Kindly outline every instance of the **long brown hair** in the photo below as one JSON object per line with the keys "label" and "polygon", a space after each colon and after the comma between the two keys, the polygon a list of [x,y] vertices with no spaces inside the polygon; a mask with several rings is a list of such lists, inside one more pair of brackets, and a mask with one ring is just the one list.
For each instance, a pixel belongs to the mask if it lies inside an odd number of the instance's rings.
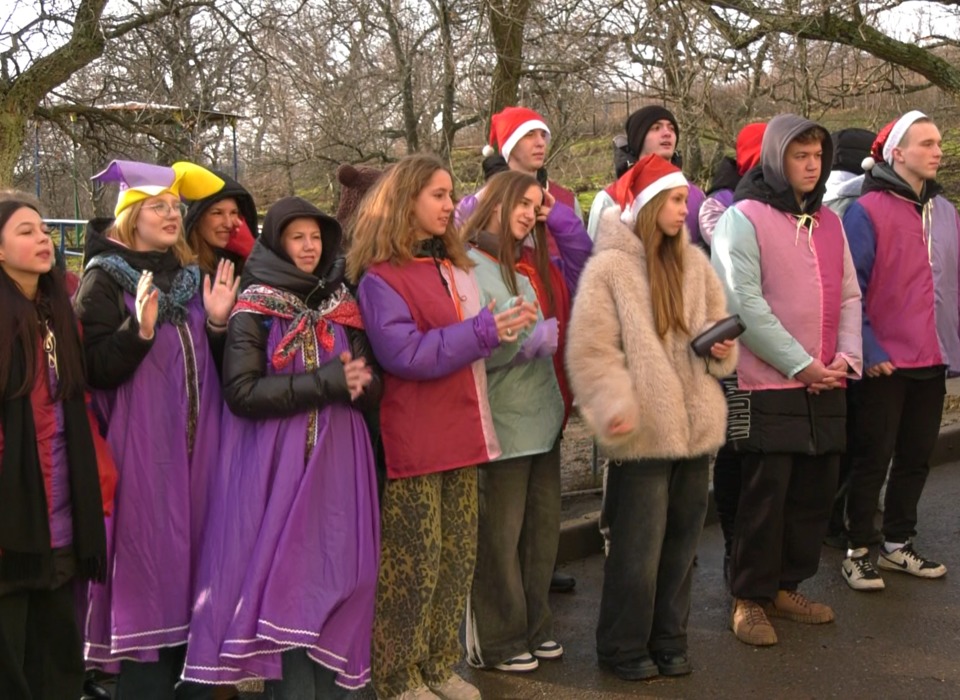
{"label": "long brown hair", "polygon": [[635,233],[644,245],[652,307],[656,331],[662,339],[671,331],[690,333],[685,321],[683,291],[683,261],[686,232],[685,228],[673,236],[664,235],[657,224],[657,218],[662,207],[675,187],[657,194],[639,211],[635,227]]}
{"label": "long brown hair", "polygon": [[[484,230],[494,218],[497,206],[501,205],[498,257],[502,279],[510,292],[515,296],[519,293],[516,272],[518,242],[510,230],[511,215],[531,186],[543,189],[537,178],[525,173],[507,170],[496,174],[487,181],[476,207],[461,229],[461,235],[464,240],[473,241],[479,232]],[[547,296],[547,308],[543,309],[544,315],[549,316],[553,313],[554,296],[550,278],[550,262],[544,223],[537,221],[533,230],[535,266]]]}
{"label": "long brown hair", "polygon": [[[56,340],[56,356],[59,381],[54,395],[55,399],[83,397],[85,385],[83,354],[75,319],[62,270],[55,266],[48,272],[39,275],[36,300],[28,299],[14,279],[0,266],[0,335],[0,398],[14,398],[29,395],[35,381],[37,369],[37,354],[40,341],[39,327],[42,320],[48,322]],[[29,199],[0,198],[0,241],[3,228],[15,212],[24,207],[40,212]],[[24,367],[23,383],[16,387],[8,386],[16,352],[23,353]]]}
{"label": "long brown hair", "polygon": [[[439,159],[432,155],[416,154],[404,158],[387,171],[360,203],[357,215],[352,224],[349,236],[351,241],[347,259],[347,277],[356,283],[367,268],[377,263],[389,261],[397,265],[412,259],[417,240],[414,218],[414,201],[438,170],[450,171]],[[452,212],[445,233],[439,237],[443,242],[450,261],[459,268],[466,270],[474,266],[455,230],[454,216]]]}
{"label": "long brown hair", "polygon": [[[141,200],[122,210],[117,216],[107,235],[132,249],[135,247],[136,229],[136,222],[144,204],[150,200]],[[180,229],[180,234],[172,249],[181,266],[186,266],[196,262],[196,256],[184,237],[183,226],[181,218]]]}
{"label": "long brown hair", "polygon": [[[209,275],[214,275],[217,269],[218,259],[213,246],[208,243],[199,232],[199,220],[187,234],[187,243],[196,256],[197,263],[202,273]],[[241,271],[238,268],[237,273]]]}

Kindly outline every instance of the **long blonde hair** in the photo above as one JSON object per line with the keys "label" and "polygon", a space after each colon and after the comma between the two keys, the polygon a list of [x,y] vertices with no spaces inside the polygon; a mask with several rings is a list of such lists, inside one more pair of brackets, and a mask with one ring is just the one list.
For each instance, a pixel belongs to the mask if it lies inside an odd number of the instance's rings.
{"label": "long blonde hair", "polygon": [[656,330],[661,339],[670,331],[689,333],[685,320],[683,292],[683,262],[686,228],[673,236],[664,235],[657,224],[657,216],[673,189],[658,193],[639,211],[634,231],[644,245],[652,308]]}
{"label": "long blonde hair", "polygon": [[[107,235],[132,249],[135,248],[136,228],[136,222],[143,206],[148,200],[141,200],[122,210],[117,216]],[[195,262],[197,258],[184,237],[182,219],[180,225],[180,234],[172,249],[181,266],[186,266]]]}
{"label": "long blonde hair", "polygon": [[[349,234],[351,242],[347,258],[347,277],[356,283],[365,270],[374,264],[389,261],[395,264],[401,264],[411,259],[417,242],[414,218],[414,201],[438,170],[450,171],[439,159],[432,155],[416,154],[404,158],[386,172],[361,202]],[[438,238],[443,241],[449,260],[459,268],[466,270],[473,266],[457,233],[452,212],[445,233]]]}

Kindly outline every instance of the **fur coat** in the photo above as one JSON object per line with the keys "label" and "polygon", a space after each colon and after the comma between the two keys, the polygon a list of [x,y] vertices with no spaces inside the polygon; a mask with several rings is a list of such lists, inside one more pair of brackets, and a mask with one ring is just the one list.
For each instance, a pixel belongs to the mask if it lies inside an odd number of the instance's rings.
{"label": "fur coat", "polygon": [[[727,409],[719,379],[736,368],[736,348],[722,361],[697,357],[690,347],[691,339],[728,315],[722,285],[702,251],[688,243],[685,231],[679,234],[683,241],[683,288],[685,321],[690,333],[669,332],[662,340],[656,332],[650,294],[645,251],[641,240],[619,220],[619,209],[614,207],[602,215],[594,254],[583,272],[572,312],[566,356],[567,369],[578,408],[606,454],[615,459],[670,459],[699,456],[714,452],[724,443]],[[606,429],[613,418],[622,417],[633,429],[626,434],[611,436]]]}

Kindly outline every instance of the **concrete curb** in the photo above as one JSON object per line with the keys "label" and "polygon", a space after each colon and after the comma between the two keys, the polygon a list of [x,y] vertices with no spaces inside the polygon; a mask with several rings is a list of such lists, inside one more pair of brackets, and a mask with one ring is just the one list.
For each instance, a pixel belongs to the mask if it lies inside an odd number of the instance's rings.
{"label": "concrete curb", "polygon": [[[603,540],[599,531],[599,510],[574,519],[562,522],[557,560],[561,563],[584,558],[603,550]],[[960,460],[960,424],[952,424],[942,428],[931,460],[931,467],[938,466]],[[711,496],[708,501],[708,508],[705,525],[715,524],[718,520],[711,487]]]}

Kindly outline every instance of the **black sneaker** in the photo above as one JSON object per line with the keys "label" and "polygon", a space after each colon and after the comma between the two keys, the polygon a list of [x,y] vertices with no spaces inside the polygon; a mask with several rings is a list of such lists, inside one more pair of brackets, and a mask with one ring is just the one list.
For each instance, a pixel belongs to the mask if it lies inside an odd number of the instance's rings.
{"label": "black sneaker", "polygon": [[576,584],[576,579],[571,575],[561,572],[555,570],[552,575],[550,587],[550,592],[559,593],[568,593],[574,591]]}
{"label": "black sneaker", "polygon": [[653,653],[653,658],[658,668],[660,674],[664,676],[678,676],[687,675],[692,672],[692,667],[686,652],[681,650],[662,650]]}
{"label": "black sneaker", "polygon": [[902,572],[923,578],[939,578],[946,574],[947,570],[944,565],[924,558],[913,549],[912,543],[908,541],[904,546],[892,552],[887,552],[881,547],[878,566],[883,569]]}
{"label": "black sneaker", "polygon": [[637,659],[616,664],[612,664],[600,662],[601,666],[610,671],[619,678],[626,681],[633,681],[644,680],[656,677],[661,673],[656,663],[648,656],[644,656]]}

